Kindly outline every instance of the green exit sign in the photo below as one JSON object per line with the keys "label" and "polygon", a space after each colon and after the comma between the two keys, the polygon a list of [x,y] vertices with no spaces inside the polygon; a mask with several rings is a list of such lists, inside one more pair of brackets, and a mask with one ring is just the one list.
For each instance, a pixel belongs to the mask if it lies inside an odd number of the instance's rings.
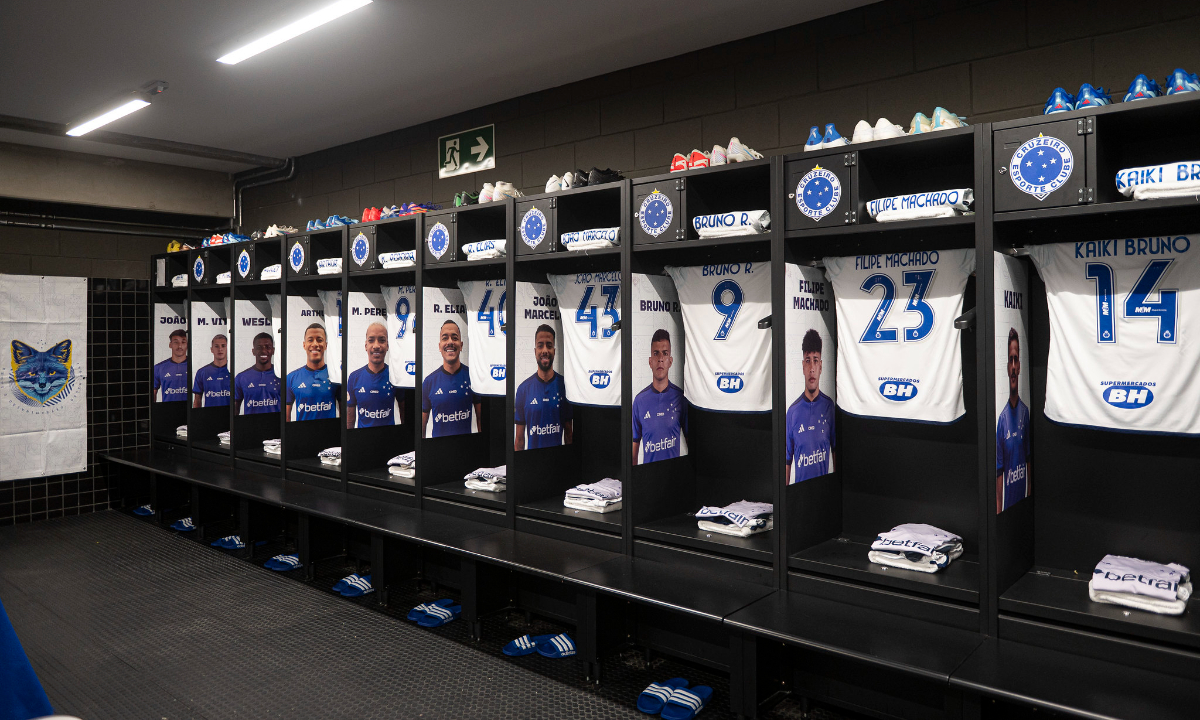
{"label": "green exit sign", "polygon": [[494,125],[489,125],[440,137],[438,141],[439,165],[439,179],[495,168],[495,148]]}

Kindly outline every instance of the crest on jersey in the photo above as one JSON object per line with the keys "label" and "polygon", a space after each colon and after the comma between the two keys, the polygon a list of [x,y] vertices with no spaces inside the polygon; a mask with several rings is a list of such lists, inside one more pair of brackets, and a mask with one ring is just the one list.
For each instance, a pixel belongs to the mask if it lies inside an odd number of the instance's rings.
{"label": "crest on jersey", "polygon": [[447,251],[449,246],[449,232],[446,226],[438,221],[430,230],[427,236],[427,245],[431,253],[436,259],[440,259]]}
{"label": "crest on jersey", "polygon": [[673,205],[668,197],[656,189],[642,201],[637,216],[642,229],[647,234],[653,237],[657,237],[666,232],[673,219]]}
{"label": "crest on jersey", "polygon": [[354,239],[351,246],[351,255],[356,264],[361,267],[367,261],[369,253],[369,242],[364,233],[360,232]]}
{"label": "crest on jersey", "polygon": [[303,245],[297,240],[291,248],[289,254],[289,265],[294,272],[299,272],[303,266],[305,261],[305,253]]}
{"label": "crest on jersey", "polygon": [[839,203],[842,193],[842,186],[836,174],[818,165],[802,177],[796,186],[795,193],[796,206],[804,215],[816,222],[831,214]]}
{"label": "crest on jersey", "polygon": [[1024,143],[1015,151],[1009,164],[1008,173],[1013,183],[1019,191],[1033,196],[1040,201],[1059,188],[1069,179],[1074,168],[1074,160],[1072,151],[1066,143],[1054,137],[1047,137],[1040,135]]}
{"label": "crest on jersey", "polygon": [[523,216],[520,223],[519,230],[522,241],[532,249],[537,247],[546,236],[547,228],[546,218],[542,211],[536,207],[532,207]]}
{"label": "crest on jersey", "polygon": [[239,255],[237,263],[237,268],[242,279],[246,278],[250,271],[251,267],[251,260],[247,249],[243,249]]}

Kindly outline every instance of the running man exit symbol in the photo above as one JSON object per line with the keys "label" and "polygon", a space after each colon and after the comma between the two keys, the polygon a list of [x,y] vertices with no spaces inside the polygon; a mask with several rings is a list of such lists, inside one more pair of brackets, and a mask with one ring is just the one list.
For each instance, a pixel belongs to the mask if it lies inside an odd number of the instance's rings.
{"label": "running man exit symbol", "polygon": [[440,137],[438,150],[439,164],[439,179],[495,168],[495,144],[494,125],[489,125]]}

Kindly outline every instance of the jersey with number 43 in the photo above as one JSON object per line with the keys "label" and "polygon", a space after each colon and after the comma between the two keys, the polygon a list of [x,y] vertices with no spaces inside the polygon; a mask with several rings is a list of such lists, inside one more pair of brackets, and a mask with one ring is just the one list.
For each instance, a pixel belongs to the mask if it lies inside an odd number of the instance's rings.
{"label": "jersey with number 43", "polygon": [[1046,286],[1050,324],[1045,413],[1051,421],[1120,431],[1200,435],[1200,315],[1194,310],[1200,303],[1200,237],[1174,236],[1063,243],[1030,247],[1030,254]]}
{"label": "jersey with number 43", "polygon": [[826,274],[834,289],[838,332],[837,403],[844,411],[856,415],[915,422],[951,423],[965,414],[959,330],[953,324],[962,313],[965,285],[976,264],[974,249],[941,250],[825,258]]}
{"label": "jersey with number 43", "polygon": [[674,282],[679,298],[684,328],[686,355],[684,388],[688,403],[700,408],[724,412],[763,412],[771,410],[771,332],[769,328],[759,328],[759,321],[771,315],[771,282],[769,262],[756,263],[734,263],[685,267],[665,266],[664,271]]}
{"label": "jersey with number 43", "polygon": [[561,315],[564,352],[564,375],[567,399],[576,404],[619,407],[621,403],[621,330],[612,326],[620,321],[621,276],[619,271],[606,272],[589,272],[567,275],[546,275],[556,295]]}
{"label": "jersey with number 43", "polygon": [[470,373],[472,390],[478,395],[506,396],[506,343],[505,318],[507,294],[504,279],[495,280],[460,281],[458,285],[463,294],[467,318],[467,340],[471,353]]}

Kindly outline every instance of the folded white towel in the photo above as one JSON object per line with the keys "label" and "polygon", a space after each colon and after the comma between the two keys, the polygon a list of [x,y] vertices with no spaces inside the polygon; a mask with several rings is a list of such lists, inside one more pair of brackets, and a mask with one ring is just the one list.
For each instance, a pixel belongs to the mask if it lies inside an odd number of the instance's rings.
{"label": "folded white towel", "polygon": [[744,527],[756,524],[755,520],[762,519],[773,513],[773,505],[769,503],[754,502],[742,500],[723,507],[716,507],[704,506],[696,514],[697,519],[702,519],[723,523],[727,521],[740,527]]}
{"label": "folded white towel", "polygon": [[322,275],[329,274],[336,274],[341,272],[342,266],[342,258],[325,258],[317,260],[317,272]]}
{"label": "folded white towel", "polygon": [[1090,585],[1100,592],[1121,593],[1147,596],[1170,602],[1179,599],[1180,585],[1190,582],[1190,570],[1179,564],[1161,564],[1134,558],[1109,554],[1105,556],[1095,567]]}
{"label": "folded white towel", "polygon": [[1133,196],[1134,200],[1145,200],[1160,199],[1182,197],[1196,197],[1200,196],[1200,184],[1196,184],[1177,188],[1139,187],[1134,189]]}
{"label": "folded white towel", "polygon": [[382,253],[378,255],[378,260],[384,269],[393,269],[414,266],[416,261],[416,251],[399,251],[401,252]]}
{"label": "folded white towel", "polygon": [[231,272],[224,272],[218,274],[216,278],[216,284],[231,284]]}
{"label": "folded white towel", "polygon": [[321,464],[333,466],[340,466],[341,462],[342,461],[340,457],[320,457],[319,459]]}
{"label": "folded white towel", "polygon": [[565,496],[569,498],[590,499],[609,501],[619,500],[622,496],[622,481],[610,478],[605,478],[595,483],[578,485],[566,491]]}
{"label": "folded white towel", "polygon": [[[885,213],[942,208],[948,208],[964,212],[970,209],[973,202],[973,189],[966,188],[902,195],[872,200],[867,203],[867,211],[870,216],[877,219],[881,213]],[[932,217],[941,217],[940,214]]]}
{"label": "folded white towel", "polygon": [[506,475],[506,465],[496,466],[498,467],[486,468],[479,468],[464,476],[465,481],[474,479],[504,482]]}
{"label": "folded white towel", "polygon": [[264,446],[264,452],[268,454],[281,455],[281,446],[276,445],[274,446]]}
{"label": "folded white towel", "polygon": [[468,255],[467,260],[468,262],[503,257],[505,254],[497,250],[490,250]]}
{"label": "folded white towel", "polygon": [[338,446],[325,449],[319,452],[317,456],[324,458],[340,458],[342,453],[342,447]]}
{"label": "folded white towel", "polygon": [[582,511],[598,513],[607,513],[616,511],[621,509],[622,505],[622,500],[609,501],[599,504],[595,504],[582,501],[576,498],[566,497],[564,500],[564,507]]}
{"label": "folded white towel", "polygon": [[879,551],[869,551],[868,558],[871,563],[928,573],[936,573],[962,554],[962,544],[957,544],[952,546],[947,546],[946,552],[939,555],[945,559],[940,564],[932,557],[914,553],[909,554]]}
{"label": "folded white towel", "polygon": [[612,247],[618,244],[620,227],[598,228],[560,234],[560,242],[568,251],[581,251],[585,250]]}
{"label": "folded white towel", "polygon": [[878,535],[871,545],[868,560],[880,564],[929,572],[936,572],[961,555],[963,550],[961,537],[927,524],[911,523],[897,526],[891,530]]}
{"label": "folded white towel", "polygon": [[958,209],[947,207],[932,207],[927,208],[904,210],[891,210],[880,212],[875,218],[877,222],[881,223],[955,217],[962,214]]}
{"label": "folded white towel", "polygon": [[1125,606],[1165,615],[1181,615],[1185,610],[1192,591],[1192,586],[1190,582],[1180,583],[1176,600],[1166,600],[1150,596],[1121,592],[1109,592],[1095,589],[1095,575],[1089,585],[1089,598],[1095,602]]}
{"label": "folded white towel", "polygon": [[273,446],[277,446],[275,447],[281,446],[281,439],[268,439],[263,441],[264,447]]}
{"label": "folded white towel", "polygon": [[468,256],[468,260],[473,259],[473,255],[482,258],[499,257],[504,255],[506,251],[506,240],[502,239],[489,240],[467,243],[462,246],[463,252]]}
{"label": "folded white towel", "polygon": [[186,287],[187,285],[187,274],[179,274],[171,278],[171,285],[173,288]]}
{"label": "folded white towel", "polygon": [[770,228],[770,216],[767,210],[753,210],[698,216],[693,219],[693,226],[701,238],[710,238],[760,234],[765,233]]}
{"label": "folded white towel", "polygon": [[762,524],[754,524],[747,526],[740,526],[733,524],[727,524],[705,520],[699,520],[697,524],[700,530],[739,537],[746,537],[768,531],[773,529],[773,518],[769,517],[762,519]]}
{"label": "folded white towel", "polygon": [[415,478],[415,468],[411,467],[389,466],[388,471],[389,475],[406,478]]}
{"label": "folded white towel", "polygon": [[231,436],[231,431],[224,431],[219,433],[218,434],[218,438],[225,439],[229,439]]}
{"label": "folded white towel", "polygon": [[494,492],[502,492],[506,490],[506,486],[502,479],[494,482],[490,482],[472,479],[464,481],[467,488],[481,491]]}
{"label": "folded white towel", "polygon": [[276,280],[281,278],[282,272],[282,264],[275,264],[264,267],[260,273],[259,280]]}
{"label": "folded white towel", "polygon": [[415,450],[395,456],[388,461],[388,466],[411,467],[415,467]]}
{"label": "folded white towel", "polygon": [[1147,166],[1122,169],[1116,175],[1116,187],[1122,195],[1139,200],[1167,197],[1183,197],[1200,194],[1200,161],[1181,161],[1161,165]]}

